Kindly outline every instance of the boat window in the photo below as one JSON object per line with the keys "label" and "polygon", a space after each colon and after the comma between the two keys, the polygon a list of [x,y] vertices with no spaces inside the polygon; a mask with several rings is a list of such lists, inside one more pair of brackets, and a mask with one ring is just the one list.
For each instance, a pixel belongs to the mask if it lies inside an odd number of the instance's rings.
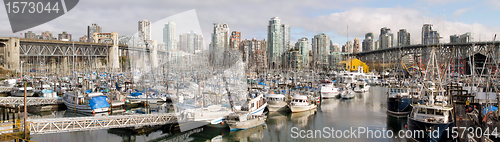
{"label": "boat window", "polygon": [[433,115],[435,110],[433,109],[427,109],[427,114],[432,114]]}
{"label": "boat window", "polygon": [[436,115],[443,115],[444,111],[442,110],[436,110]]}
{"label": "boat window", "polygon": [[283,101],[283,98],[280,98],[280,101]]}
{"label": "boat window", "polygon": [[417,112],[418,111],[417,113],[425,114],[425,112],[426,114],[425,109],[418,108]]}

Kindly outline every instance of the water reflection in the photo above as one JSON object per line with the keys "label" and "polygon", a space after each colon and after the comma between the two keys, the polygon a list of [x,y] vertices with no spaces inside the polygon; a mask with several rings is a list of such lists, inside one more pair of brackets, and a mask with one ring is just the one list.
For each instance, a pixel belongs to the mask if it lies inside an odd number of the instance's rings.
{"label": "water reflection", "polygon": [[223,138],[229,141],[238,141],[242,142],[249,141],[263,141],[264,136],[264,132],[267,128],[267,124],[263,124],[255,127],[244,130],[231,132],[226,136]]}
{"label": "water reflection", "polygon": [[313,115],[316,113],[317,109],[312,109],[312,110],[301,112],[295,113],[291,113],[291,114],[290,118],[292,122],[293,122],[295,127],[300,127],[305,128],[305,126],[308,126],[309,120],[315,120]]}

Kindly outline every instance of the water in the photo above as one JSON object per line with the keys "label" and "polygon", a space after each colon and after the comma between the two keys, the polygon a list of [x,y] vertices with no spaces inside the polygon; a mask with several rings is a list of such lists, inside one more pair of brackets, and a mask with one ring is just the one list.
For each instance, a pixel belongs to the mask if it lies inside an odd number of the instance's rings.
{"label": "water", "polygon": [[[323,100],[316,111],[312,111],[299,113],[269,113],[267,123],[247,130],[232,132],[226,130],[207,128],[201,128],[186,132],[172,134],[166,131],[159,130],[154,132],[140,135],[133,135],[126,131],[114,129],[110,130],[97,130],[81,132],[74,132],[53,134],[31,135],[32,140],[44,142],[67,141],[79,142],[124,141],[135,141],[139,142],[152,141],[267,141],[297,141],[301,142],[310,141],[319,142],[338,141],[407,141],[407,139],[401,138],[366,138],[370,136],[366,134],[355,135],[358,138],[324,138],[329,135],[325,133],[317,134],[314,139],[307,138],[307,130],[317,130],[323,132],[324,129],[329,129],[331,134],[331,129],[344,131],[352,128],[356,130],[360,127],[364,127],[367,131],[369,130],[382,132],[391,129],[396,137],[399,130],[405,130],[406,118],[399,118],[391,116],[386,113],[386,87],[371,87],[370,92],[362,94],[357,94],[355,98],[350,100],[333,99]],[[299,130],[306,130],[302,133],[303,139],[294,132],[299,132]],[[375,137],[377,134],[371,134]]]}

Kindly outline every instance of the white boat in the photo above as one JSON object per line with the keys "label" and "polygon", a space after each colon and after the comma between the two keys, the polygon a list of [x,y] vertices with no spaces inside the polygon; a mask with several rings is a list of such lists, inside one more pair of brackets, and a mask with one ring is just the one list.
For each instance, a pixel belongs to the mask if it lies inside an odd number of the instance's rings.
{"label": "white boat", "polygon": [[355,97],[355,92],[351,89],[353,88],[349,86],[351,85],[349,85],[348,84],[346,88],[345,86],[340,95],[340,97],[343,99],[351,99]]}
{"label": "white boat", "polygon": [[289,105],[288,105],[292,113],[301,112],[310,110],[318,108],[317,107],[317,106],[314,101],[313,101],[309,98],[306,96],[297,94],[295,95],[294,95]]}
{"label": "white boat", "polygon": [[[11,92],[11,96],[18,97],[24,97],[25,90],[24,92],[25,87],[24,82],[21,82],[19,80],[13,88]],[[34,92],[34,89],[30,86],[32,86],[31,82],[29,82],[27,83],[26,92],[26,96],[29,97],[33,96]]]}
{"label": "white boat", "polygon": [[226,121],[226,125],[227,123],[231,131],[234,131],[243,130],[255,127],[260,125],[265,124],[265,123],[267,116],[263,115],[252,115],[248,113],[234,113],[227,116]]}
{"label": "white boat", "polygon": [[90,93],[84,96],[84,95],[79,93],[78,91],[76,96],[73,94],[69,92],[65,92],[63,99],[62,99],[68,110],[73,110],[76,108],[77,113],[78,112],[85,113],[93,113],[91,114],[107,112],[109,111],[109,106],[108,99],[104,94],[99,92],[97,93]]}
{"label": "white boat", "polygon": [[281,94],[268,94],[266,98],[268,105],[267,107],[270,112],[281,111],[286,111],[288,109],[287,104],[285,100],[285,96]]}
{"label": "white boat", "polygon": [[13,88],[16,84],[16,79],[5,79],[7,80],[0,81],[0,93],[6,93],[12,91]]}
{"label": "white boat", "polygon": [[225,118],[227,116],[233,112],[228,108],[217,105],[211,105],[205,108],[197,108],[185,107],[189,105],[183,105],[177,104],[176,107],[176,112],[180,114],[181,115],[178,115],[183,117],[180,119],[185,119],[193,121],[204,122],[206,122],[210,126],[214,127],[219,126],[216,124],[220,124]]}
{"label": "white boat", "polygon": [[319,85],[320,90],[319,93],[321,94],[321,98],[336,98],[339,94],[340,93],[338,89],[334,86],[333,81],[327,80],[322,80]]}
{"label": "white boat", "polygon": [[166,101],[166,94],[165,96],[161,96],[153,94],[146,95],[145,93],[137,92],[133,92],[128,95],[127,98],[128,99],[131,101],[147,101],[151,104],[155,104],[159,101]]}
{"label": "white boat", "polygon": [[268,104],[267,103],[264,99],[262,94],[257,92],[250,92],[248,98],[248,100],[241,106],[240,111],[249,112],[250,115],[262,115],[264,111]]}
{"label": "white boat", "polygon": [[369,91],[370,86],[366,81],[362,80],[358,80],[356,83],[356,87],[354,88],[354,92],[359,93],[364,93]]}

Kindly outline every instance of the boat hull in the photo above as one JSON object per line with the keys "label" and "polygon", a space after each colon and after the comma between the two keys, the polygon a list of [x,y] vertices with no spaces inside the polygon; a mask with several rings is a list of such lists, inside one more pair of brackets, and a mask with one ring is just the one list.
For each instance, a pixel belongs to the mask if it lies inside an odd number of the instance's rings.
{"label": "boat hull", "polygon": [[292,113],[302,112],[312,110],[312,109],[316,109],[317,107],[316,105],[312,104],[308,105],[291,105],[289,106]]}
{"label": "boat hull", "polygon": [[412,101],[412,98],[390,98],[390,96],[387,100],[387,112],[391,113],[392,114],[401,115],[405,115],[410,113],[412,109],[411,105],[410,105]]}
{"label": "boat hull", "polygon": [[339,92],[322,92],[321,94],[321,98],[325,99],[336,98],[339,94]]}
{"label": "boat hull", "polygon": [[[454,128],[455,123],[454,122],[444,123],[439,123],[425,122],[419,121],[409,118],[408,117],[407,125],[409,131],[413,132],[420,132],[420,133],[418,137],[416,133],[411,139],[415,141],[426,142],[444,142],[453,140],[453,137],[451,136],[452,132],[447,132],[446,129],[447,129],[451,130],[453,126]],[[425,129],[429,129],[431,131],[430,133]]]}
{"label": "boat hull", "polygon": [[[12,91],[11,94],[11,96],[18,97],[24,97],[24,91]],[[32,91],[28,91],[26,94],[27,97],[32,97],[34,94],[34,92]]]}
{"label": "boat hull", "polygon": [[77,112],[88,113],[104,113],[109,111],[109,108],[105,107],[106,108],[101,108],[91,109],[91,107],[87,105],[76,105],[65,100],[63,100],[63,101],[66,106],[68,110],[74,110],[76,106],[76,110]]}
{"label": "boat hull", "polygon": [[270,101],[266,102],[268,103],[267,107],[269,112],[287,111],[288,110],[287,103],[283,101]]}

